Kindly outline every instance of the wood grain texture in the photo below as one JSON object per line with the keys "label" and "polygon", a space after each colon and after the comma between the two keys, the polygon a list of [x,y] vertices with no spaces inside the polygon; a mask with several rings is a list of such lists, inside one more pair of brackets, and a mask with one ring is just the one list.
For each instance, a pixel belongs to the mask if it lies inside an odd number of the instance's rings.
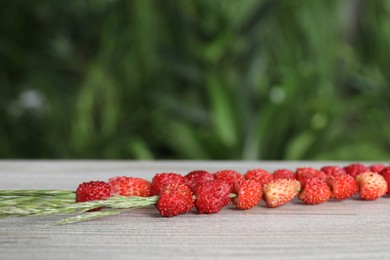
{"label": "wood grain texture", "polygon": [[[390,197],[384,197],[375,201],[362,201],[356,198],[343,201],[330,201],[320,205],[312,206],[303,205],[297,200],[275,209],[266,208],[263,201],[256,208],[245,211],[236,210],[232,207],[228,207],[217,214],[209,215],[199,215],[194,211],[184,215],[172,218],[160,218],[154,208],[132,210],[120,215],[73,225],[57,226],[51,225],[65,216],[55,216],[31,218],[11,218],[0,220],[0,259],[194,259],[390,259]],[[149,179],[157,172],[178,172],[184,174],[191,170],[202,169],[213,171],[223,169],[234,169],[243,172],[248,169],[260,167],[270,170],[278,168],[288,168],[293,169],[300,166],[310,166],[319,167],[330,162],[145,162],[109,161],[0,161],[0,189],[75,189],[80,182],[91,180],[104,180],[117,175],[137,176]]]}

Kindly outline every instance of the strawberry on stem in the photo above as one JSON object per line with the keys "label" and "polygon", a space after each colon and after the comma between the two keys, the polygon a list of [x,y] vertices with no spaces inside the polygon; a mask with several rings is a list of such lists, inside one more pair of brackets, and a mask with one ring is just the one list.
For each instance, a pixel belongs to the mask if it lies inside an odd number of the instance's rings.
{"label": "strawberry on stem", "polygon": [[308,167],[302,167],[296,169],[296,175],[297,179],[301,184],[303,187],[305,184],[307,179],[314,177],[316,177],[323,181],[326,181],[327,177],[323,172],[314,168]]}
{"label": "strawberry on stem", "polygon": [[253,180],[257,182],[262,186],[267,183],[268,183],[273,180],[273,175],[271,174],[267,171],[263,169],[257,168],[259,169],[254,169],[248,170],[244,176],[245,176],[245,179],[249,180]]}
{"label": "strawberry on stem", "polygon": [[305,184],[302,189],[298,196],[299,199],[301,200],[306,204],[320,204],[328,200],[331,194],[331,192],[329,186],[322,180],[316,177],[314,177],[306,179]]}
{"label": "strawberry on stem", "polygon": [[193,189],[197,186],[205,182],[209,181],[214,180],[215,176],[211,173],[207,171],[201,170],[194,170],[196,171],[191,171],[191,172],[184,176],[186,184]]}
{"label": "strawberry on stem", "polygon": [[357,181],[359,186],[360,198],[364,200],[373,200],[377,199],[382,196],[387,192],[388,188],[388,186],[386,181],[384,177],[377,173],[368,172],[360,174],[356,177],[356,181]]}
{"label": "strawberry on stem", "polygon": [[177,193],[187,197],[192,199],[193,201],[193,193],[191,189],[188,185],[181,183],[169,183],[161,186],[160,190],[160,194],[173,193]]}
{"label": "strawberry on stem", "polygon": [[[78,186],[76,190],[76,202],[83,202],[99,200],[104,200],[110,197],[111,190],[110,185],[109,183],[102,181],[92,181],[88,182],[84,182],[78,185]],[[91,211],[96,211],[101,209],[103,207],[98,207],[98,208],[90,210]]]}
{"label": "strawberry on stem", "polygon": [[346,174],[345,170],[342,168],[338,166],[325,166],[320,169],[328,178],[331,176],[336,176],[342,174]]}
{"label": "strawberry on stem", "polygon": [[167,193],[163,194],[160,194],[156,206],[161,216],[167,217],[171,217],[186,213],[187,212],[193,208],[193,203],[192,203],[187,199],[183,196],[177,193]]}
{"label": "strawberry on stem", "polygon": [[335,174],[337,175],[330,176],[328,179],[327,184],[330,186],[331,190],[331,198],[339,200],[346,199],[354,195],[358,192],[358,185],[355,179],[351,175],[345,174]]}
{"label": "strawberry on stem", "polygon": [[181,175],[176,173],[158,173],[153,177],[151,185],[151,189],[150,194],[151,196],[158,195],[160,191],[161,186],[169,184],[178,183],[185,184],[185,181],[184,176]]}
{"label": "strawberry on stem", "polygon": [[380,175],[382,175],[386,181],[387,182],[388,190],[386,194],[389,195],[390,195],[390,167],[386,167],[384,168],[380,171]]}
{"label": "strawberry on stem", "polygon": [[370,165],[369,168],[371,172],[379,173],[386,167],[382,164],[372,164],[374,165]]}
{"label": "strawberry on stem", "polygon": [[253,180],[241,180],[241,181],[235,184],[235,192],[237,195],[236,197],[232,199],[233,203],[235,204],[238,209],[249,209],[256,206],[258,204],[262,197],[262,188],[261,184]]}
{"label": "strawberry on stem", "polygon": [[177,183],[170,183],[172,184],[163,185],[160,190],[159,197],[156,206],[160,214],[165,217],[170,217],[175,216],[186,213],[191,210],[194,206],[194,201],[193,194],[190,187],[185,184]]}
{"label": "strawberry on stem", "polygon": [[292,200],[298,193],[301,187],[299,181],[291,179],[278,179],[270,182],[264,185],[263,188],[264,199],[267,205],[272,208],[281,206]]}
{"label": "strawberry on stem", "polygon": [[296,175],[293,171],[286,169],[278,169],[273,172],[273,179],[296,179]]}
{"label": "strawberry on stem", "polygon": [[358,163],[353,163],[348,165],[343,168],[347,174],[348,174],[355,178],[360,174],[368,172],[371,172],[369,168],[362,164]]}
{"label": "strawberry on stem", "polygon": [[231,190],[229,191],[233,192],[235,183],[240,181],[244,179],[244,176],[240,173],[236,171],[232,170],[223,170],[219,171],[214,174],[215,178],[216,179],[225,181],[228,183],[229,183]]}
{"label": "strawberry on stem", "polygon": [[199,185],[195,192],[196,197],[195,204],[196,208],[201,215],[203,213],[208,214],[217,213],[225,206],[230,203],[230,199],[229,195],[231,190],[231,185],[227,182],[223,180],[216,179],[211,181],[203,183],[204,184]]}
{"label": "strawberry on stem", "polygon": [[114,177],[109,179],[109,183],[111,187],[111,195],[131,196],[135,196],[146,197],[150,196],[151,184],[150,182],[144,179],[135,177],[129,177],[123,176],[121,177]]}

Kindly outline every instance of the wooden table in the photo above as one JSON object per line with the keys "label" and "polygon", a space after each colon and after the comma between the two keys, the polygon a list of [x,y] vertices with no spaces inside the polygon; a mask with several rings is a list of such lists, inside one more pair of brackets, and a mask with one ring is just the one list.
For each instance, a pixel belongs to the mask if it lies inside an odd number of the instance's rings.
{"label": "wooden table", "polygon": [[[357,198],[341,201],[330,201],[320,205],[312,206],[303,205],[297,200],[275,209],[266,208],[263,201],[254,209],[243,211],[228,207],[217,214],[209,215],[200,215],[194,212],[171,218],[160,217],[155,208],[138,209],[119,215],[72,225],[56,226],[51,224],[65,216],[57,216],[26,218],[9,218],[0,220],[0,259],[144,259],[312,259],[390,259],[390,197],[384,197],[375,201],[362,201]],[[184,174],[195,169],[204,169],[212,171],[223,169],[233,169],[244,172],[248,169],[260,167],[269,170],[280,168],[294,169],[299,166],[307,166],[320,167],[329,163],[309,162],[161,162],[96,161],[0,161],[0,189],[75,189],[80,182],[92,180],[106,180],[110,177],[122,175],[142,177],[150,180],[158,172],[176,172]]]}

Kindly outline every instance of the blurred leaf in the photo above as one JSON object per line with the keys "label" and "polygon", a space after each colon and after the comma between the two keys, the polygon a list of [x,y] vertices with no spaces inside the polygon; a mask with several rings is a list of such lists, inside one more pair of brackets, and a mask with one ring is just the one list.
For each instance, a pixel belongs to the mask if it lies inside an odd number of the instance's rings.
{"label": "blurred leaf", "polygon": [[316,137],[313,133],[306,131],[291,140],[287,145],[286,152],[286,157],[284,157],[288,160],[300,160],[298,159],[304,158],[305,153],[313,143],[314,142]]}
{"label": "blurred leaf", "polygon": [[333,150],[325,151],[314,157],[313,159],[318,160],[335,160],[335,158],[338,160],[352,161],[356,160],[369,161],[388,161],[390,156],[390,152],[380,148],[376,145],[371,143],[362,142],[360,143],[352,143],[343,145],[338,147]]}
{"label": "blurred leaf", "polygon": [[139,139],[135,139],[129,140],[129,141],[128,145],[131,152],[134,156],[137,159],[146,160],[150,160],[155,158],[145,142],[143,140],[138,138]]}
{"label": "blurred leaf", "polygon": [[216,76],[210,72],[210,73],[207,79],[207,90],[208,90],[211,107],[211,112],[212,122],[218,137],[219,137],[224,144],[229,147],[233,147],[237,143],[237,139],[236,124],[235,124],[233,108],[236,104],[232,103],[229,96],[228,89],[224,86],[222,84]]}
{"label": "blurred leaf", "polygon": [[169,144],[171,146],[175,149],[179,158],[192,158],[200,160],[201,159],[208,159],[207,151],[204,151],[202,146],[200,144],[199,140],[197,139],[195,130],[189,126],[185,124],[177,122],[172,122],[169,126],[169,138],[170,139],[166,140]]}
{"label": "blurred leaf", "polygon": [[116,130],[119,112],[118,107],[117,87],[114,81],[110,77],[108,73],[101,66],[97,65],[92,67],[79,96],[76,113],[76,119],[74,123],[74,145],[79,149],[83,149],[84,146],[88,146],[98,138],[104,138],[113,134]]}

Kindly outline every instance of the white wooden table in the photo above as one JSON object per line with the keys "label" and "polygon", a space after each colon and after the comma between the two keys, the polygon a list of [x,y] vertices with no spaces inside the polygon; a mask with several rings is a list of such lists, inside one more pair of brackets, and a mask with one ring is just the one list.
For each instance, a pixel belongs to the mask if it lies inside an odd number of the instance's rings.
{"label": "white wooden table", "polygon": [[[194,212],[171,218],[160,218],[155,208],[138,209],[119,215],[77,224],[58,226],[51,225],[65,216],[57,216],[26,218],[9,218],[0,220],[0,260],[17,259],[192,259],[359,259],[390,259],[390,197],[384,197],[375,201],[362,201],[356,198],[343,201],[330,201],[320,205],[312,206],[303,205],[297,200],[275,209],[266,208],[263,200],[256,208],[245,211],[236,210],[232,207],[227,207],[217,214],[209,215],[200,215]],[[248,169],[260,167],[269,170],[280,168],[294,169],[299,166],[308,166],[319,167],[330,163],[311,162],[149,162],[112,161],[0,161],[0,189],[75,189],[80,182],[92,180],[106,180],[110,177],[123,175],[143,177],[150,180],[157,172],[176,172],[184,174],[195,169],[203,169],[213,171],[224,169],[233,169],[244,172]]]}

